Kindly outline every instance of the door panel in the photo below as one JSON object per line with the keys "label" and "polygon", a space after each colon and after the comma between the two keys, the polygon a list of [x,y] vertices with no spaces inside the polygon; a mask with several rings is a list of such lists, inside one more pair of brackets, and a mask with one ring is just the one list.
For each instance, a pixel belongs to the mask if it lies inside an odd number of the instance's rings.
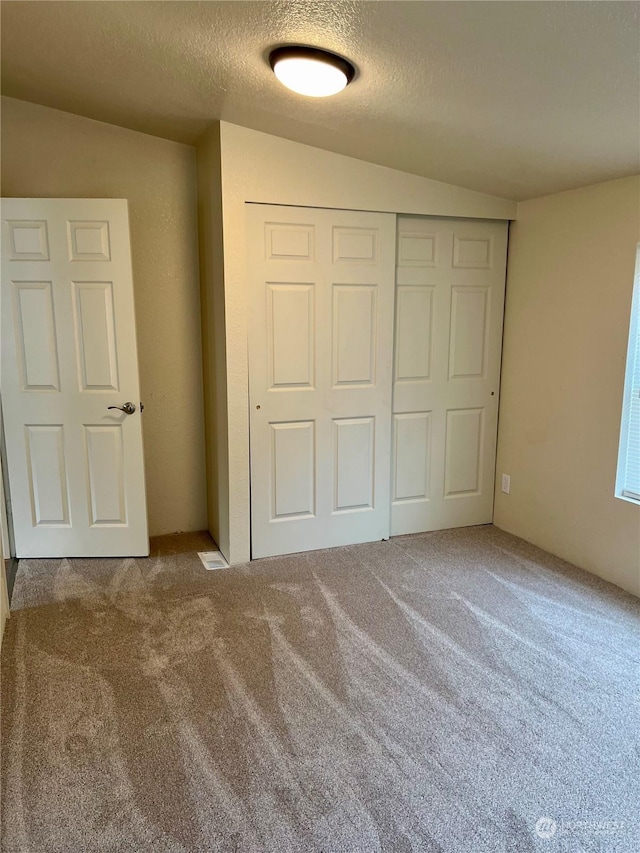
{"label": "door panel", "polygon": [[457,495],[478,495],[481,484],[481,473],[483,426],[484,409],[467,409],[465,410],[448,410],[446,414],[445,461],[445,497]]}
{"label": "door panel", "polygon": [[105,390],[118,391],[117,362],[117,346],[113,308],[113,282],[73,282],[74,298],[74,321],[79,373],[79,385],[81,390]]}
{"label": "door panel", "polygon": [[[137,358],[127,203],[121,200],[46,199],[3,199],[2,312],[2,389],[9,487],[11,494],[17,557],[118,556],[148,555],[148,543]],[[107,406],[120,406],[128,400],[136,404],[136,412],[130,416]]]}
{"label": "door panel", "polygon": [[67,487],[67,469],[65,457],[63,425],[25,425],[25,433],[27,464],[29,480],[28,484],[31,501],[32,522],[34,527],[54,525],[68,526],[70,521]]}
{"label": "door panel", "polygon": [[250,205],[246,206],[252,256],[249,263],[252,557],[259,557],[387,538],[389,533],[391,410],[395,236],[395,215]]}
{"label": "door panel", "polygon": [[487,340],[488,303],[490,296],[488,287],[467,287],[453,286],[451,296],[451,313],[449,375],[449,379],[470,378],[484,378],[484,370],[486,358]]}
{"label": "door panel", "polygon": [[335,496],[334,501],[334,512],[338,512],[374,509],[374,470],[375,424],[373,416],[364,418],[334,419],[334,452],[333,457]]}
{"label": "door panel", "polygon": [[122,425],[84,425],[88,475],[88,501],[91,507],[90,522],[92,527],[108,525],[126,525],[125,492],[126,488],[124,462]]}
{"label": "door panel", "polygon": [[394,441],[393,458],[394,486],[392,494],[394,502],[421,500],[428,500],[430,496],[431,412],[419,412],[417,413],[404,413],[394,415]]}
{"label": "door panel", "polygon": [[315,362],[314,353],[315,320],[314,313],[315,294],[313,284],[278,284],[268,283],[267,288],[267,311],[268,345],[267,355],[270,371],[270,389],[299,387],[313,387]]}
{"label": "door panel", "polygon": [[399,217],[395,331],[395,364],[393,398],[394,417],[391,534],[401,534],[491,522],[493,513],[493,495],[506,256],[507,224],[503,222]]}
{"label": "door panel", "polygon": [[[315,505],[315,423],[311,421],[289,423],[273,423],[269,425],[272,432],[271,477],[273,492],[271,519],[313,517]],[[291,476],[291,469],[295,469],[296,477]]]}
{"label": "door panel", "polygon": [[333,387],[357,385],[375,385],[376,310],[377,290],[376,285],[349,285],[333,284]]}
{"label": "door panel", "polygon": [[36,282],[14,281],[6,285],[12,289],[17,357],[21,379],[22,391],[60,391],[59,364],[53,306],[52,282]]}
{"label": "door panel", "polygon": [[77,261],[111,261],[111,255],[109,221],[68,221],[67,226],[70,260]]}
{"label": "door panel", "polygon": [[37,220],[33,219],[21,221],[8,219],[6,223],[6,228],[8,243],[6,250],[6,259],[23,261],[30,260],[49,260],[49,245],[47,224],[46,220]]}

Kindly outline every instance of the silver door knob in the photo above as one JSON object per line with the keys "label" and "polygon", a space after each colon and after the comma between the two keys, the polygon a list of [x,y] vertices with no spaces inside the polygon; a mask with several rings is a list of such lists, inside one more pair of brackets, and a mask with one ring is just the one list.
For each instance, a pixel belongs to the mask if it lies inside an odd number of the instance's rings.
{"label": "silver door knob", "polygon": [[117,409],[123,412],[128,415],[133,414],[136,410],[136,405],[131,402],[126,402],[121,406],[110,406],[106,408],[111,409]]}

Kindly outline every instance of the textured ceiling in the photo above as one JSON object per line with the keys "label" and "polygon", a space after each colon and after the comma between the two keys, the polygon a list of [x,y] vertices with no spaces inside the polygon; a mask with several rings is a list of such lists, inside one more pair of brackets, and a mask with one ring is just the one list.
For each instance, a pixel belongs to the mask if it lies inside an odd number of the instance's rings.
{"label": "textured ceiling", "polygon": [[[398,169],[514,199],[523,199],[640,172],[640,59],[639,4],[635,2],[344,2],[317,0],[245,2],[18,2],[2,1],[2,89],[5,94],[191,144],[212,120],[221,119]],[[332,49],[349,57],[360,70],[354,83],[335,98],[311,100],[287,91],[275,80],[264,59],[270,45],[295,41]]]}

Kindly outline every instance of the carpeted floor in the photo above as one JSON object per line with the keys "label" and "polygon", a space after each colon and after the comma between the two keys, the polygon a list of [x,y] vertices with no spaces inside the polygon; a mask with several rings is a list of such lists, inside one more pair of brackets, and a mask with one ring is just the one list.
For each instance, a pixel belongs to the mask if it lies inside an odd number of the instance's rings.
{"label": "carpeted floor", "polygon": [[385,542],[272,559],[217,572],[206,572],[193,551],[213,548],[205,534],[156,540],[151,559],[22,561],[16,581],[13,612],[2,647],[2,851],[16,853],[170,852],[371,853],[375,851],[459,853],[638,853],[640,847],[639,661],[640,601],[494,528],[484,527],[399,538]]}

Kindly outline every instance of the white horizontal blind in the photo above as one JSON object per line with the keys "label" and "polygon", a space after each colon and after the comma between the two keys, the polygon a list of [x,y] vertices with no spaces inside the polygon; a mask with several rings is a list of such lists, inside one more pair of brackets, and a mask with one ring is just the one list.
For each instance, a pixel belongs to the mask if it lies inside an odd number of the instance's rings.
{"label": "white horizontal blind", "polygon": [[636,258],[636,270],[634,283],[624,393],[616,489],[616,496],[640,502],[640,245],[639,243]]}

